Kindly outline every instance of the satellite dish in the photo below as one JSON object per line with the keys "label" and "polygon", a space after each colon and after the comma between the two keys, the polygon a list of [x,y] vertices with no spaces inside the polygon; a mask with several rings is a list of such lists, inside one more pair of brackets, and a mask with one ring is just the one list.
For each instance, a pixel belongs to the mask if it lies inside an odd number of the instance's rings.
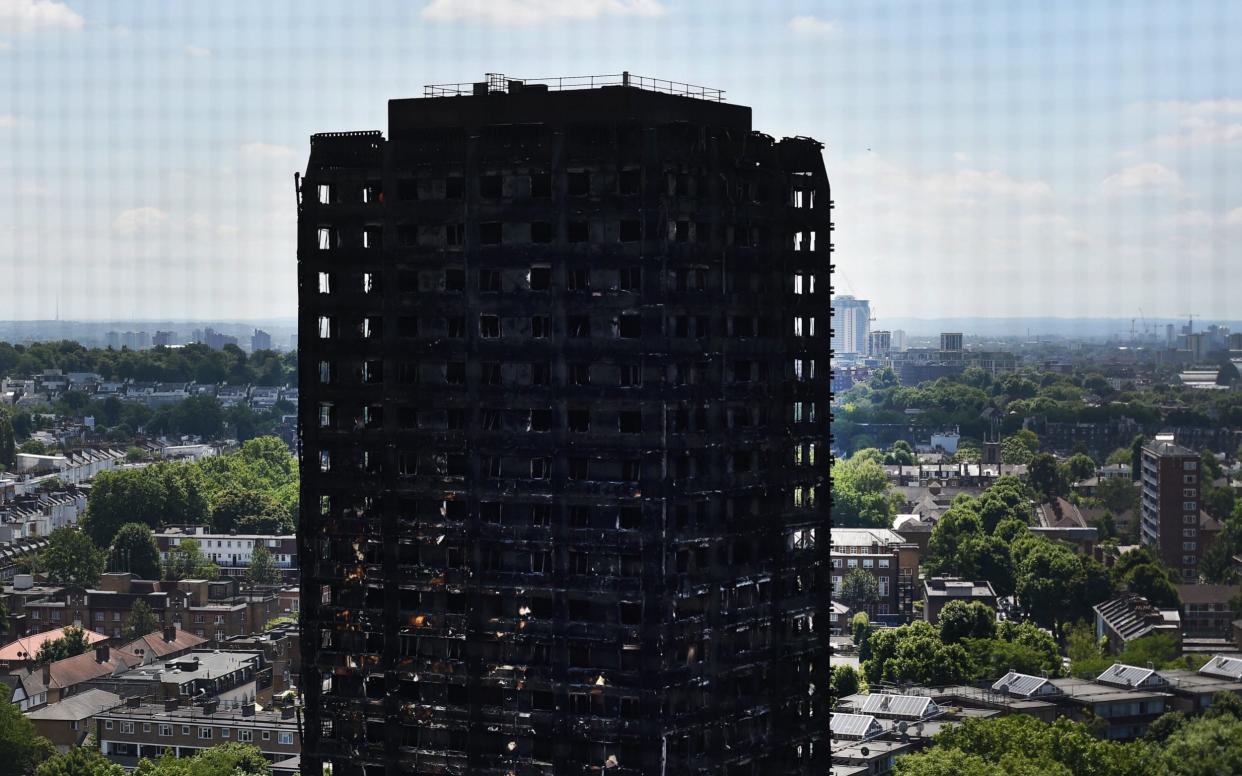
{"label": "satellite dish", "polygon": [[860,754],[865,757],[869,755],[869,748],[865,746],[864,746],[860,748]]}
{"label": "satellite dish", "polygon": [[908,727],[908,723],[903,720],[898,722],[897,727],[898,733],[905,733]]}

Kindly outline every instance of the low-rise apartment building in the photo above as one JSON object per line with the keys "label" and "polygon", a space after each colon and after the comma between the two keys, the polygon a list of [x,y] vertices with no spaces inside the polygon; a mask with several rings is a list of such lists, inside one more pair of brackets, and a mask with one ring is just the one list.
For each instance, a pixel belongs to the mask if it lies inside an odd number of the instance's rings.
{"label": "low-rise apartment building", "polygon": [[156,540],[162,559],[167,560],[169,552],[187,538],[192,538],[199,544],[201,551],[219,567],[223,577],[244,577],[249,568],[252,554],[257,546],[266,546],[277,567],[281,569],[287,582],[296,584],[298,578],[297,535],[230,534],[210,533],[202,526],[177,526],[156,533]]}
{"label": "low-rise apartment building", "polygon": [[301,754],[301,742],[295,709],[256,710],[254,703],[226,709],[211,701],[200,705],[192,705],[173,699],[160,704],[144,703],[132,698],[123,705],[95,716],[94,732],[102,753],[114,762],[132,769],[141,757],[156,759],[168,748],[178,757],[190,757],[202,750],[216,745],[237,742],[253,745],[271,762],[281,762]]}
{"label": "low-rise apartment building", "polygon": [[917,544],[908,542],[895,532],[887,529],[847,528],[833,528],[830,533],[831,541],[831,572],[833,597],[839,596],[845,576],[853,569],[861,569],[875,576],[879,587],[880,599],[869,614],[873,616],[912,616],[915,597],[915,587],[918,582],[920,553]]}

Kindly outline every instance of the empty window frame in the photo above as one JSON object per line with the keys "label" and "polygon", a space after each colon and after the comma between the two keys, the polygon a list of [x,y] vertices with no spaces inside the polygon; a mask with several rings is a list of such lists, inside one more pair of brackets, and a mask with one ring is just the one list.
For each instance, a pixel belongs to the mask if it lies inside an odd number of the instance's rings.
{"label": "empty window frame", "polygon": [[501,326],[499,316],[494,314],[481,314],[479,319],[480,329],[480,336],[485,339],[498,338],[501,336]]}
{"label": "empty window frame", "polygon": [[529,289],[535,291],[541,291],[548,290],[551,286],[551,275],[552,273],[550,265],[544,264],[537,264],[531,266],[527,276]]}
{"label": "empty window frame", "polygon": [[569,196],[586,196],[590,194],[591,182],[590,173],[585,171],[571,171],[567,173],[567,188]]}

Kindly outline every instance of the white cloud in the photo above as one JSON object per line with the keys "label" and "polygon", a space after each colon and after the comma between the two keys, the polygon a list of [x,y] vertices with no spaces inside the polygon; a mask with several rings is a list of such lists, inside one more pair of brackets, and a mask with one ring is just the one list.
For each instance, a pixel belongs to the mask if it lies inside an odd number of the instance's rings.
{"label": "white cloud", "polygon": [[140,207],[124,211],[117,216],[113,223],[113,230],[118,234],[127,236],[152,231],[159,227],[168,217],[164,211],[153,207]]}
{"label": "white cloud", "polygon": [[193,58],[206,58],[210,57],[212,53],[210,49],[195,45],[187,45],[185,48],[186,55]]}
{"label": "white cloud", "polygon": [[252,142],[241,145],[241,152],[243,156],[251,158],[277,159],[290,158],[294,157],[296,152],[291,148],[284,146],[259,142]]}
{"label": "white cloud", "polygon": [[1198,116],[1227,115],[1242,115],[1242,99],[1226,98],[1197,101],[1163,101],[1144,104],[1159,111],[1170,113],[1183,117]]}
{"label": "white cloud", "polygon": [[232,225],[221,225],[216,228],[215,232],[218,237],[225,238],[229,238],[236,237],[240,232],[239,227]]}
{"label": "white cloud", "polygon": [[13,114],[0,114],[0,129],[17,127],[25,123],[23,119]]}
{"label": "white cloud", "polygon": [[789,28],[797,35],[802,37],[821,38],[827,37],[836,31],[836,26],[829,21],[810,15],[803,15],[792,18],[789,23]]}
{"label": "white cloud", "polygon": [[435,22],[476,22],[500,26],[521,26],[565,20],[588,20],[608,16],[625,16],[658,17],[667,12],[660,0],[431,0],[420,13],[422,19]]}
{"label": "white cloud", "polygon": [[1106,178],[1101,184],[1101,189],[1105,194],[1114,195],[1133,193],[1146,193],[1160,191],[1179,194],[1183,189],[1182,179],[1178,173],[1170,168],[1159,163],[1147,162],[1130,166],[1117,173]]}
{"label": "white cloud", "polygon": [[1233,226],[1242,225],[1242,206],[1239,206],[1232,209],[1223,217],[1222,222],[1227,225]]}
{"label": "white cloud", "polygon": [[47,29],[81,29],[85,23],[82,17],[62,2],[51,0],[0,0],[0,31],[9,34],[28,34]]}
{"label": "white cloud", "polygon": [[0,40],[0,51],[4,51],[11,50],[12,46],[11,42],[7,41]]}
{"label": "white cloud", "polygon": [[1197,210],[1181,211],[1162,219],[1164,224],[1175,227],[1202,227],[1211,226],[1214,222],[1212,216],[1204,210]]}

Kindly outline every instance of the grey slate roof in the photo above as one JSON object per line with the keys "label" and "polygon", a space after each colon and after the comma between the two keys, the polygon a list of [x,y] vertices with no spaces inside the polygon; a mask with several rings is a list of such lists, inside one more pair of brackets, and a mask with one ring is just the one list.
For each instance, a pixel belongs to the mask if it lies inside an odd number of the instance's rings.
{"label": "grey slate roof", "polygon": [[1230,679],[1236,681],[1242,681],[1242,659],[1230,657],[1217,656],[1212,658],[1209,662],[1199,669],[1198,674],[1213,676]]}
{"label": "grey slate roof", "polygon": [[992,685],[993,690],[1011,695],[1025,697],[1048,694],[1058,694],[1062,692],[1046,678],[1011,671]]}
{"label": "grey slate roof", "polygon": [[831,735],[835,738],[863,738],[882,732],[882,727],[875,717],[870,715],[839,713],[833,712],[831,716],[830,727]]}
{"label": "grey slate roof", "polygon": [[1096,678],[1097,682],[1113,686],[1130,687],[1140,687],[1153,684],[1164,684],[1164,679],[1158,675],[1154,669],[1127,665],[1119,663],[1115,663],[1107,669]]}
{"label": "grey slate roof", "polygon": [[939,713],[940,709],[930,698],[922,696],[915,696],[895,695],[880,693],[872,693],[867,696],[862,708],[863,714],[917,720]]}

